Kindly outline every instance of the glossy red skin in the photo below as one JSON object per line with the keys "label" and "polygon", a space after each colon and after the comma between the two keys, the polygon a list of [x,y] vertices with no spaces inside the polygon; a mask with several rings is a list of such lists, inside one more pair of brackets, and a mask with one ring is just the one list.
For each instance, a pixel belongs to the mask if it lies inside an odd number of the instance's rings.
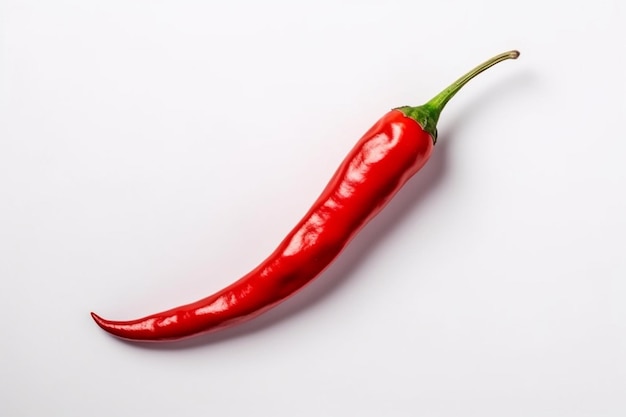
{"label": "glossy red skin", "polygon": [[358,142],[344,160],[326,187],[309,211],[269,257],[253,270],[236,282],[212,295],[192,303],[132,321],[109,321],[91,313],[98,325],[108,332],[121,338],[142,341],[159,341],[180,339],[234,325],[250,319],[266,311],[292,295],[320,274],[338,255],[359,230],[381,210],[404,184],[427,162],[433,150],[434,142],[430,135],[423,130],[417,122],[397,110],[392,110],[382,117]]}

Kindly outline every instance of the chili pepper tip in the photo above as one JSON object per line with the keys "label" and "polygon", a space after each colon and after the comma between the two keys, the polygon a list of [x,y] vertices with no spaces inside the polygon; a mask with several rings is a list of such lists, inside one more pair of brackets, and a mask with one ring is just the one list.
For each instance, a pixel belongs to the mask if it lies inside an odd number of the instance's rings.
{"label": "chili pepper tip", "polygon": [[117,330],[115,326],[116,323],[105,319],[99,316],[95,313],[91,312],[91,316],[98,326],[104,330],[109,332],[110,333],[121,337],[121,335],[115,330]]}
{"label": "chili pepper tip", "polygon": [[95,313],[94,312],[90,312],[90,314],[93,319],[98,325],[102,327],[103,321],[103,319]]}

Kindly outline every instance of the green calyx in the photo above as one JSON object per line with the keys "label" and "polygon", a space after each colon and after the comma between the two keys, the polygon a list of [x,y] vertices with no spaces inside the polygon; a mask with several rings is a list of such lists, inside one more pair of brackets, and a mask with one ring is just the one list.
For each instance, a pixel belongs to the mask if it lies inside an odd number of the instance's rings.
{"label": "green calyx", "polygon": [[425,104],[421,106],[404,106],[396,108],[406,116],[416,121],[424,131],[429,134],[435,144],[437,139],[437,130],[436,126],[440,115],[443,109],[450,99],[466,84],[477,75],[494,65],[505,60],[518,58],[520,52],[513,50],[497,55],[481,64],[470,71],[457,80]]}
{"label": "green calyx", "polygon": [[436,144],[437,139],[437,127],[436,127],[441,111],[441,109],[434,108],[428,104],[413,107],[411,106],[403,106],[395,109],[401,112],[406,116],[416,121],[424,131],[428,133]]}

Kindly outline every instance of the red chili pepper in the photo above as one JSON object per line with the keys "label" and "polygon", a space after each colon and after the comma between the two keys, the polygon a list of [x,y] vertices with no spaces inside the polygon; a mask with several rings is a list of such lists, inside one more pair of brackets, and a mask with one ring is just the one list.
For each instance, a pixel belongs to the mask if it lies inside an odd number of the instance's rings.
{"label": "red chili pepper", "polygon": [[318,276],[337,256],[358,231],[382,209],[394,195],[428,160],[433,150],[437,135],[436,124],[443,107],[470,79],[490,67],[504,60],[517,58],[520,52],[510,51],[496,56],[480,65],[459,79],[423,106],[415,107],[404,106],[390,111],[369,129],[347,156],[310,210],[267,259],[241,279],[214,294],[193,303],[131,321],[110,321],[91,313],[97,324],[111,334],[126,339],[142,341],[159,341],[179,339],[235,325],[259,315],[281,302]]}

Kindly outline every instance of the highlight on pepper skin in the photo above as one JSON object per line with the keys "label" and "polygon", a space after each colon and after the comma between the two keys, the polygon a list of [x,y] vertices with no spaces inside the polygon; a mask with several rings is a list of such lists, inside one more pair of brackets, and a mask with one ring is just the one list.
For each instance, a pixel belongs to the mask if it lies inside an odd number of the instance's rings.
{"label": "highlight on pepper skin", "polygon": [[469,81],[488,68],[507,59],[516,59],[520,53],[516,51],[509,51],[494,57],[471,70],[422,106],[405,106],[389,111],[367,131],[348,154],[310,209],[278,246],[274,252],[258,266],[234,283],[215,293],[192,303],[130,321],[111,321],[91,313],[94,320],[102,329],[117,337],[129,340],[151,342],[177,340],[230,327],[254,318],[275,306],[300,290],[323,272],[362,228],[377,215],[410,178],[424,166],[432,154],[437,136],[436,125],[440,114],[450,99]]}

